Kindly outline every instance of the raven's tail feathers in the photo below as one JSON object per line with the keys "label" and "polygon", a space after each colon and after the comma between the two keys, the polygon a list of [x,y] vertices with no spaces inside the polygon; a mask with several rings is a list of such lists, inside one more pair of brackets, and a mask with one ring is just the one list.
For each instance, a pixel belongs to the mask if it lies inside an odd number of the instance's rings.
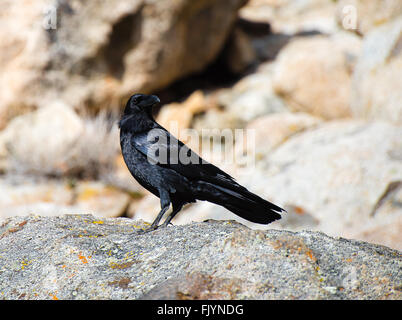
{"label": "raven's tail feathers", "polygon": [[206,182],[197,182],[197,198],[200,200],[206,200],[222,206],[239,216],[249,221],[262,224],[268,224],[281,218],[280,213],[285,211],[285,210],[263,199],[244,188],[239,186],[240,188],[236,187],[231,189]]}

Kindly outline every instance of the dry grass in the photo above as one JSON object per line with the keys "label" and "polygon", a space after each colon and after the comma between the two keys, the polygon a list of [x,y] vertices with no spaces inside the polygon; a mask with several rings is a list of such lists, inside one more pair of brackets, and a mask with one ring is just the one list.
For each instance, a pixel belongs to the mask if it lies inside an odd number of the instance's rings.
{"label": "dry grass", "polygon": [[[67,145],[62,138],[53,140],[58,142],[57,145],[47,145],[45,140],[42,145],[23,144],[19,143],[17,152],[10,147],[9,158],[9,173],[25,174],[56,177],[61,177],[65,176],[72,177],[97,179],[101,176],[107,175],[113,170],[116,159],[120,151],[119,137],[117,125],[117,116],[108,114],[101,112],[97,116],[93,117],[86,116],[82,117],[82,124],[78,133],[76,132],[74,138],[69,140]],[[62,132],[49,132],[49,134],[57,135],[58,134],[62,135]]]}

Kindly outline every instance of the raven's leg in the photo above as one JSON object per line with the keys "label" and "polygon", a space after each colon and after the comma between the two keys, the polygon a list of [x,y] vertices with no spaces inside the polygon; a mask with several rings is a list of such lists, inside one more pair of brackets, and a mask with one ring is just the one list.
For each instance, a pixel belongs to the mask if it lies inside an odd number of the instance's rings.
{"label": "raven's leg", "polygon": [[173,211],[171,213],[164,222],[161,226],[162,227],[166,227],[170,222],[182,208],[183,206],[183,204],[181,203],[178,204],[174,203],[173,206]]}
{"label": "raven's leg", "polygon": [[139,233],[144,233],[152,231],[157,229],[160,221],[167,210],[169,209],[170,205],[170,200],[169,193],[165,191],[161,190],[160,192],[161,210],[154,221],[150,227],[144,230],[140,230]]}

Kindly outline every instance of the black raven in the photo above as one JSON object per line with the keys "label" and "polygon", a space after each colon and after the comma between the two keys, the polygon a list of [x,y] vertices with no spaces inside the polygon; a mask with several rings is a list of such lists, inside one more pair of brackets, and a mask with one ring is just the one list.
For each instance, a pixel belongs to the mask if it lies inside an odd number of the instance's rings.
{"label": "black raven", "polygon": [[243,218],[256,223],[267,224],[282,217],[279,213],[286,211],[250,192],[244,187],[237,183],[232,177],[215,166],[205,161],[156,122],[152,116],[152,107],[160,102],[159,98],[153,95],[134,94],[128,101],[119,124],[120,130],[120,140],[123,157],[129,170],[136,180],[145,188],[160,198],[161,210],[153,223],[146,231],[158,229],[159,222],[172,203],[172,211],[165,221],[161,226],[166,227],[177,213],[182,209],[183,205],[201,200],[205,200],[222,206]]}

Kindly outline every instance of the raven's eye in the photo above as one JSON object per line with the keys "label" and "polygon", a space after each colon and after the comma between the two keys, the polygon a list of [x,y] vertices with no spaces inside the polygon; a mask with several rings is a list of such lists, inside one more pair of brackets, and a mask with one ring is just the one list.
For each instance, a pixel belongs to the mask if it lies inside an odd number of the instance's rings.
{"label": "raven's eye", "polygon": [[131,105],[132,107],[137,106],[140,101],[141,100],[137,97],[133,97],[131,101]]}

